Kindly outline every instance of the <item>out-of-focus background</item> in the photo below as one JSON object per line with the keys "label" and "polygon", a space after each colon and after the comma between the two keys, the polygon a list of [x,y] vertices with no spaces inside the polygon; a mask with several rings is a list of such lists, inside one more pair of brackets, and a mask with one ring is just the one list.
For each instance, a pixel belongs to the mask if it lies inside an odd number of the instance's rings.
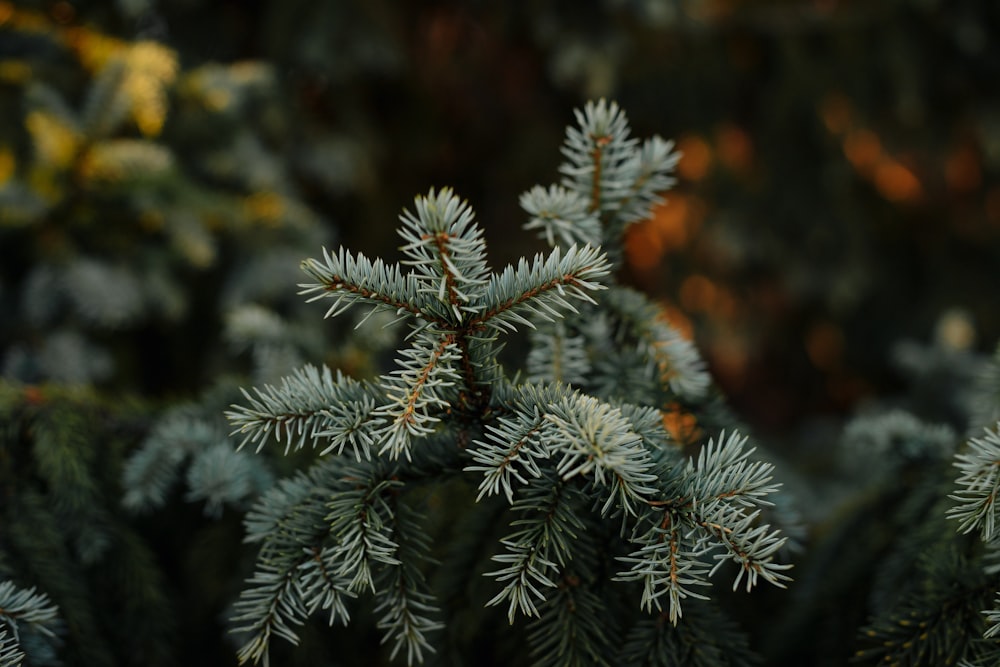
{"label": "out-of-focus background", "polygon": [[559,145],[574,108],[601,96],[619,101],[638,135],[673,138],[684,155],[668,203],[628,232],[628,280],[662,302],[675,323],[695,338],[725,394],[743,418],[763,433],[787,433],[809,415],[841,415],[865,399],[892,392],[938,348],[990,352],[1000,336],[1000,181],[1000,6],[987,0],[644,0],[396,3],[377,0],[125,0],[98,2],[0,1],[0,351],[4,376],[31,381],[52,378],[135,388],[159,397],[194,391],[221,368],[213,347],[231,306],[268,296],[280,313],[294,312],[297,260],[340,242],[371,255],[394,256],[396,215],[418,193],[449,184],[471,202],[485,228],[495,267],[542,247],[522,226],[519,192],[558,179]]}
{"label": "out-of-focus background", "polygon": [[[274,452],[234,452],[222,414],[244,387],[273,383],[308,361],[363,376],[391,362],[392,333],[373,326],[352,334],[352,315],[323,321],[323,308],[296,295],[300,261],[342,244],[371,257],[398,258],[397,215],[419,194],[448,185],[470,201],[484,227],[494,269],[543,249],[518,206],[520,192],[557,181],[563,131],[588,99],[612,98],[626,110],[635,135],[671,138],[683,154],[667,203],[627,230],[625,281],[653,296],[676,326],[695,340],[724,396],[784,483],[781,523],[797,545],[794,589],[749,595],[736,614],[769,664],[840,666],[870,643],[869,662],[891,660],[895,595],[922,590],[932,597],[952,580],[923,561],[936,538],[949,549],[957,530],[936,502],[954,489],[953,448],[972,428],[995,423],[1000,360],[987,364],[1000,336],[1000,3],[991,0],[545,0],[526,2],[389,2],[382,0],[0,0],[0,524],[0,577],[49,592],[68,619],[67,664],[163,664],[234,664],[225,620],[249,570],[241,514],[260,492],[303,461]],[[305,627],[301,652],[281,642],[286,664],[371,664],[377,633],[319,625]],[[240,462],[243,486],[205,497],[176,482],[188,457],[188,480]],[[967,600],[966,616],[977,619],[997,588],[987,581],[986,597]],[[859,633],[875,612],[888,624]]]}

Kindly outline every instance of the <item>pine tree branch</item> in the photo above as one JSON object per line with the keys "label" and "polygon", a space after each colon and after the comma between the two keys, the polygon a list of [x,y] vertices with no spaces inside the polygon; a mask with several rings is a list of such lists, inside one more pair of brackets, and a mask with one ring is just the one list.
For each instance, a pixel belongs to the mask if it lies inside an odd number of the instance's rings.
{"label": "pine tree branch", "polygon": [[671,623],[667,614],[662,614],[642,617],[625,635],[624,644],[618,655],[621,664],[651,667],[674,667],[681,664],[687,667],[757,667],[761,661],[750,648],[747,636],[732,620],[723,615],[712,601],[693,599],[686,602],[686,613],[678,624]]}
{"label": "pine tree branch", "polygon": [[577,386],[584,385],[592,369],[586,346],[586,341],[583,336],[570,334],[562,321],[542,325],[529,333],[532,345],[526,361],[528,382],[554,382]]}
{"label": "pine tree branch", "polygon": [[662,512],[651,512],[642,520],[646,527],[645,532],[634,535],[632,541],[642,546],[626,557],[619,557],[620,562],[632,564],[628,571],[618,573],[616,581],[641,581],[643,588],[640,606],[647,611],[663,611],[662,597],[667,596],[667,613],[671,623],[677,625],[682,615],[682,601],[689,598],[708,599],[706,595],[696,592],[695,587],[705,587],[709,585],[708,580],[710,569],[703,557],[709,549],[702,540],[693,537],[690,531],[684,529],[684,519],[677,511],[670,509]]}
{"label": "pine tree branch", "polygon": [[391,660],[405,647],[408,665],[423,662],[425,652],[435,652],[428,638],[428,634],[442,629],[444,624],[433,619],[441,613],[429,591],[425,578],[418,565],[427,564],[430,559],[430,541],[419,525],[420,516],[401,503],[395,502],[394,531],[398,538],[398,561],[383,567],[376,596],[376,614],[382,614],[376,624],[384,633],[382,644],[392,642]]}
{"label": "pine tree branch", "polygon": [[[771,466],[760,462],[748,462],[751,451],[742,449],[746,439],[734,431],[727,440],[723,433],[717,446],[713,440],[702,450],[697,461],[689,461],[682,475],[672,482],[664,500],[650,500],[645,515],[641,516],[631,540],[640,547],[620,561],[631,564],[630,570],[617,574],[620,581],[639,580],[644,584],[643,607],[661,609],[659,598],[667,594],[670,620],[676,624],[681,616],[681,602],[688,597],[703,598],[691,586],[704,586],[725,562],[732,561],[738,565],[734,589],[746,578],[747,591],[763,580],[780,587],[790,579],[783,573],[792,566],[775,562],[775,557],[787,539],[768,525],[759,525],[759,506],[769,504],[765,497],[777,489],[771,482]],[[704,558],[713,552],[716,563],[711,568]]]}
{"label": "pine tree branch", "polygon": [[311,365],[307,365],[282,380],[281,386],[264,385],[263,389],[255,389],[253,395],[243,390],[249,406],[232,405],[226,416],[234,428],[233,435],[242,434],[241,449],[249,442],[256,443],[258,452],[272,433],[279,443],[284,441],[286,454],[293,446],[297,451],[310,441],[315,445],[322,437],[330,438],[330,443],[323,453],[335,450],[339,453],[349,444],[358,459],[371,457],[371,448],[376,439],[374,432],[382,422],[375,413],[377,400],[382,398],[380,392],[366,383],[359,382],[342,375],[338,369],[336,376],[325,366],[321,370]]}
{"label": "pine tree branch", "polygon": [[995,539],[998,533],[998,516],[1000,512],[997,500],[1000,493],[1000,421],[995,430],[985,429],[985,436],[970,438],[968,442],[968,451],[955,455],[955,465],[961,471],[957,481],[959,488],[957,492],[949,497],[959,503],[947,511],[947,517],[960,521],[959,532],[966,533],[979,529],[983,542],[989,542]]}
{"label": "pine tree branch", "polygon": [[398,545],[394,536],[393,507],[388,498],[402,487],[401,481],[382,479],[375,472],[357,468],[358,476],[353,486],[340,490],[327,504],[330,535],[337,541],[330,560],[337,564],[338,576],[348,581],[348,590],[356,593],[368,588],[372,593],[376,590],[374,574],[380,565],[400,565],[397,556]]}
{"label": "pine tree branch", "polygon": [[602,242],[600,220],[589,208],[587,199],[575,192],[558,185],[552,185],[547,189],[537,186],[521,195],[519,202],[522,209],[533,217],[523,226],[527,230],[540,229],[540,235],[553,247],[559,246],[567,248],[573,245],[589,245],[597,248]]}
{"label": "pine tree branch", "polygon": [[166,503],[168,493],[179,477],[181,465],[197,451],[202,451],[220,443],[228,447],[225,437],[225,432],[197,416],[188,407],[179,407],[169,412],[156,423],[133,456],[127,461],[123,473],[123,482],[126,490],[122,500],[123,506],[132,511],[141,512]]}
{"label": "pine tree branch", "polygon": [[301,625],[308,616],[321,608],[330,610],[330,623],[340,620],[346,623],[349,617],[343,599],[353,597],[349,576],[341,571],[343,565],[330,555],[333,547],[323,545],[332,532],[324,501],[331,490],[345,484],[344,477],[347,470],[340,459],[318,464],[307,475],[303,474],[281,481],[260,499],[246,518],[247,542],[262,542],[255,571],[234,607],[232,621],[236,624],[233,633],[250,633],[238,653],[238,661],[269,664],[268,650],[272,636],[278,636],[297,644],[298,636],[293,626]]}
{"label": "pine tree branch", "polygon": [[390,459],[395,459],[404,453],[409,459],[412,439],[424,437],[432,433],[440,419],[435,413],[447,409],[457,393],[456,387],[461,386],[462,378],[454,366],[460,359],[455,335],[435,336],[425,332],[416,337],[412,347],[402,353],[398,362],[401,367],[388,376],[383,376],[383,388],[386,393],[385,402],[372,413],[386,422],[379,430],[376,436],[381,444],[378,455],[388,454]]}
{"label": "pine tree branch", "polygon": [[361,254],[352,257],[342,246],[335,255],[323,248],[323,260],[309,258],[302,263],[302,270],[314,278],[317,282],[302,284],[300,294],[310,295],[309,302],[324,298],[333,298],[334,302],[327,311],[325,317],[334,317],[357,303],[371,306],[374,312],[385,310],[422,317],[427,317],[422,306],[425,302],[417,278],[412,274],[403,275],[398,265],[388,266],[380,259],[372,261]]}
{"label": "pine tree branch", "polygon": [[589,396],[575,394],[551,406],[546,417],[556,428],[546,432],[546,444],[552,449],[554,459],[561,453],[562,457],[557,459],[556,470],[565,480],[580,475],[592,475],[595,487],[609,486],[609,493],[601,509],[603,516],[619,511],[634,516],[638,507],[655,491],[651,483],[658,479],[652,472],[652,463],[638,436],[618,409]]}
{"label": "pine tree branch", "polygon": [[[255,442],[273,432],[289,446],[328,437],[327,454],[353,447],[357,464],[338,456],[269,496],[274,511],[259,505],[248,519],[249,540],[263,542],[261,562],[281,561],[288,553],[300,560],[283,566],[302,571],[310,561],[337,617],[335,597],[371,592],[392,657],[406,653],[409,664],[424,660],[437,609],[423,582],[430,551],[417,517],[408,516],[403,489],[444,478],[451,484],[476,480],[478,502],[502,495],[514,518],[487,575],[501,586],[486,606],[505,604],[510,622],[519,614],[543,617],[530,625],[541,665],[615,664],[611,635],[601,616],[604,588],[598,576],[618,553],[626,567],[615,579],[642,583],[641,609],[662,611],[677,624],[683,601],[705,598],[700,591],[723,563],[732,561],[738,568],[735,585],[755,586],[761,579],[782,586],[786,567],[774,559],[785,539],[759,518],[774,490],[770,466],[751,462],[738,434],[707,444],[697,461],[685,462],[665,430],[660,409],[672,397],[703,400],[709,382],[700,359],[641,294],[618,288],[611,303],[596,304],[593,294],[613,267],[606,253],[589,241],[606,240],[612,257],[620,256],[622,226],[646,213],[666,186],[677,158],[671,143],[655,138],[639,146],[618,106],[601,101],[577,113],[580,127],[567,130],[563,185],[528,191],[520,202],[532,217],[527,227],[540,230],[555,249],[491,274],[481,232],[468,205],[447,189],[416,198],[414,208],[401,214],[404,262],[412,272],[341,251],[304,264],[316,282],[301,286],[312,299],[332,297],[331,317],[356,303],[410,317],[409,347],[399,353],[397,369],[355,392],[343,378],[306,370],[277,387],[266,386],[228,416],[246,442]],[[263,577],[250,618],[280,629],[319,604],[315,595],[279,616],[287,583],[274,573]],[[508,379],[497,360],[499,334],[542,322],[552,325],[536,331],[529,366],[532,382]],[[621,521],[614,531],[604,527],[606,518]],[[596,388],[611,400],[582,393]],[[272,602],[279,611],[277,622],[269,614]]]}
{"label": "pine tree branch", "polygon": [[469,322],[470,327],[487,327],[498,331],[511,330],[518,324],[535,327],[526,314],[550,321],[561,316],[559,310],[576,311],[569,299],[578,299],[594,303],[588,292],[605,288],[594,280],[607,274],[610,269],[605,257],[599,248],[571,246],[563,253],[558,246],[545,258],[538,254],[530,266],[523,257],[517,267],[507,266],[501,274],[493,276],[484,296],[475,303],[477,314]]}
{"label": "pine tree branch", "polygon": [[406,211],[399,217],[403,224],[399,231],[406,244],[400,249],[410,258],[404,263],[413,265],[422,285],[420,291],[428,294],[450,307],[456,323],[465,319],[464,308],[488,283],[489,270],[485,262],[486,251],[481,228],[475,224],[472,210],[467,203],[458,199],[449,187],[437,193],[432,189],[427,197],[417,197],[415,201],[416,215]]}
{"label": "pine tree branch", "polygon": [[655,366],[657,379],[679,397],[688,400],[700,399],[706,395],[711,382],[704,363],[694,346],[663,320],[663,313],[643,295],[629,288],[615,286],[605,300],[605,306],[612,316],[612,327],[620,329],[619,334],[625,339],[632,339],[636,341],[638,349]]}
{"label": "pine tree branch", "polygon": [[19,645],[15,637],[9,634],[6,628],[0,627],[0,667],[20,667],[26,655],[20,649]]}
{"label": "pine tree branch", "polygon": [[19,625],[23,624],[48,637],[55,637],[55,627],[58,617],[59,609],[49,598],[45,593],[37,592],[35,588],[23,589],[16,587],[12,581],[2,581],[0,585],[0,621],[7,625],[11,632],[13,640],[17,642],[19,635]]}
{"label": "pine tree branch", "polygon": [[540,606],[538,618],[531,621],[528,632],[528,638],[535,667],[579,667],[585,665],[608,667],[618,664],[615,652],[615,620],[609,617],[604,600],[590,585],[575,574],[564,574],[559,580],[556,591]]}
{"label": "pine tree branch", "polygon": [[563,184],[589,199],[589,211],[596,213],[604,213],[615,209],[619,201],[624,197],[631,182],[622,168],[632,155],[637,140],[629,138],[630,133],[627,119],[617,104],[601,100],[596,103],[589,103],[575,113],[579,127],[568,127],[562,153],[569,161],[560,166],[560,171],[566,178]]}
{"label": "pine tree branch", "polygon": [[507,552],[492,556],[491,560],[505,567],[485,574],[504,584],[504,588],[488,602],[487,606],[508,602],[508,617],[512,624],[518,612],[528,616],[539,616],[538,604],[548,598],[543,589],[558,587],[555,581],[559,570],[572,559],[571,540],[584,528],[573,508],[578,492],[549,473],[548,484],[538,484],[528,488],[513,504],[511,510],[524,516],[510,524],[520,528],[500,541]]}
{"label": "pine tree branch", "polygon": [[477,503],[484,497],[503,492],[509,503],[514,503],[514,487],[512,478],[525,487],[543,474],[537,461],[551,458],[551,454],[541,438],[541,431],[547,423],[543,415],[537,413],[531,414],[519,413],[514,417],[499,417],[495,422],[485,427],[486,441],[478,442],[470,453],[476,465],[465,466],[464,471],[485,473],[476,499]]}

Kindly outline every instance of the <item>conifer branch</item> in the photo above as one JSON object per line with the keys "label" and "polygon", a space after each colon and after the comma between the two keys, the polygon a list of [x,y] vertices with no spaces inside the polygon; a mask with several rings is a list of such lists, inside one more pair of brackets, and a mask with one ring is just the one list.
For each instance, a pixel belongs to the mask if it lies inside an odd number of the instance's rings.
{"label": "conifer branch", "polygon": [[376,614],[381,614],[376,626],[384,632],[382,643],[392,643],[390,659],[394,658],[405,646],[408,665],[423,662],[424,652],[435,652],[427,634],[443,629],[443,623],[434,619],[440,612],[433,597],[430,593],[424,576],[418,565],[426,564],[429,560],[430,545],[428,536],[420,530],[418,516],[401,503],[395,503],[394,530],[398,538],[398,562],[382,568],[376,596]]}
{"label": "conifer branch", "polygon": [[54,626],[58,617],[58,607],[52,603],[46,593],[36,592],[36,588],[23,589],[16,587],[12,581],[0,582],[0,620],[9,626],[15,641],[18,636],[18,624],[24,624],[47,636],[54,637],[55,633]]}
{"label": "conifer branch", "polygon": [[398,546],[394,536],[394,510],[388,498],[402,487],[401,482],[381,478],[359,468],[360,477],[356,480],[347,479],[354,485],[342,489],[327,502],[329,531],[337,543],[330,556],[344,578],[348,580],[348,590],[356,594],[367,588],[372,592],[376,590],[374,573],[383,565],[395,566],[401,564],[396,555]]}
{"label": "conifer branch", "polygon": [[672,174],[682,155],[674,150],[674,141],[666,141],[657,135],[644,141],[639,152],[633,155],[633,161],[628,166],[635,171],[634,184],[628,194],[624,196],[620,205],[621,209],[615,231],[620,233],[627,224],[647,217],[652,207],[663,202],[660,194],[672,188],[676,181]]}
{"label": "conifer branch", "polygon": [[[613,266],[595,240],[609,242],[611,256],[621,255],[620,227],[650,207],[676,161],[671,144],[655,138],[639,147],[617,105],[601,102],[577,112],[581,127],[567,131],[563,185],[528,191],[520,201],[553,249],[492,274],[486,261],[485,244],[470,207],[449,189],[432,190],[401,215],[402,252],[410,272],[342,250],[303,265],[316,282],[302,286],[311,299],[333,297],[330,317],[357,303],[409,317],[408,346],[397,356],[397,369],[367,385],[308,367],[274,387],[266,385],[227,413],[236,433],[259,445],[271,432],[289,448],[328,439],[325,458],[309,474],[278,485],[247,517],[248,540],[262,542],[257,581],[239,609],[258,639],[243,649],[246,660],[264,657],[270,632],[295,637],[291,627],[320,605],[339,618],[343,598],[372,594],[384,643],[413,665],[429,652],[438,609],[424,579],[431,550],[405,492],[414,484],[475,482],[477,503],[502,495],[513,518],[487,576],[501,587],[484,605],[506,605],[508,620],[530,615],[536,665],[614,664],[613,645],[599,605],[606,586],[596,575],[615,554],[628,567],[614,578],[643,584],[639,610],[661,611],[677,624],[683,601],[705,597],[701,592],[723,562],[736,563],[736,584],[783,583],[785,567],[774,560],[785,539],[759,518],[775,488],[768,465],[752,462],[739,434],[708,443],[697,460],[686,464],[666,432],[659,409],[672,394],[694,401],[704,398],[709,380],[694,350],[657,318],[657,309],[638,293],[616,287],[611,302],[598,304],[592,295]],[[509,378],[498,362],[498,337],[523,325],[534,329],[528,382]],[[602,528],[608,518],[621,522],[616,531]],[[607,400],[585,393],[597,388]]]}
{"label": "conifer branch", "polygon": [[606,275],[610,268],[600,248],[571,246],[563,253],[557,246],[547,258],[537,254],[532,265],[522,258],[516,268],[508,265],[501,274],[492,277],[485,295],[476,303],[477,315],[470,320],[470,327],[485,326],[498,331],[514,329],[519,323],[534,328],[530,316],[550,321],[561,316],[559,310],[576,311],[569,299],[579,299],[594,303],[588,292],[603,289],[596,279]]}
{"label": "conifer branch", "polygon": [[638,349],[654,367],[657,379],[679,397],[690,400],[704,397],[711,382],[703,361],[694,346],[665,321],[661,311],[641,294],[631,289],[619,286],[612,289],[606,300],[606,306],[612,317],[612,326],[623,339],[632,338],[638,343]]}
{"label": "conifer branch", "polygon": [[892,609],[875,617],[859,634],[865,645],[856,655],[856,659],[876,660],[885,664],[915,664],[942,665],[957,664],[962,658],[975,662],[976,654],[983,644],[995,646],[995,639],[983,640],[987,619],[981,611],[996,594],[998,581],[996,577],[986,575],[976,563],[959,554],[954,545],[941,545],[941,552],[936,554],[923,554],[921,565],[923,569],[922,586],[908,591]]}
{"label": "conifer branch", "polygon": [[505,586],[486,604],[490,606],[508,602],[508,619],[513,623],[518,612],[528,616],[539,616],[538,604],[549,597],[543,590],[557,587],[557,574],[572,558],[571,539],[584,528],[571,505],[576,493],[567,484],[549,475],[549,484],[530,487],[513,503],[512,510],[524,517],[511,522],[518,530],[501,540],[505,553],[494,555],[491,559],[505,567],[486,574]]}
{"label": "conifer branch", "polygon": [[[717,446],[712,439],[699,455],[697,463],[690,461],[667,500],[650,501],[630,540],[640,547],[619,560],[632,566],[617,576],[621,581],[640,580],[643,584],[642,606],[648,610],[662,610],[660,598],[667,595],[670,621],[676,624],[682,615],[681,604],[688,597],[703,597],[691,587],[705,586],[723,563],[733,560],[738,566],[734,589],[745,579],[747,591],[763,580],[782,588],[788,579],[784,572],[792,566],[775,562],[775,556],[787,539],[768,525],[759,525],[759,506],[769,504],[765,497],[777,489],[771,482],[771,466],[760,462],[747,463],[751,451],[742,450],[746,439],[735,432],[727,439],[722,435]],[[711,567],[705,557],[713,552],[716,563]]]}
{"label": "conifer branch", "polygon": [[390,459],[396,459],[403,453],[410,459],[410,440],[430,435],[440,420],[434,413],[445,410],[451,403],[456,393],[455,388],[461,386],[462,378],[454,364],[460,359],[454,336],[437,337],[427,333],[420,333],[412,347],[402,352],[398,364],[402,367],[383,379],[386,403],[378,407],[373,414],[386,420],[387,424],[379,430],[377,436],[381,443],[379,455],[388,453]]}
{"label": "conifer branch", "polygon": [[557,321],[530,331],[532,345],[526,361],[526,369],[529,382],[554,382],[577,386],[584,386],[592,368],[587,352],[585,337],[578,335],[571,335],[563,322]]}
{"label": "conifer branch", "polygon": [[603,516],[619,510],[631,515],[637,512],[636,506],[656,491],[651,484],[658,478],[653,474],[651,461],[639,438],[619,410],[592,397],[576,394],[552,406],[546,418],[556,427],[547,433],[546,440],[554,455],[562,454],[556,465],[556,471],[564,479],[570,479],[578,475],[591,476],[596,487],[609,486],[608,496],[601,509]]}
{"label": "conifer branch", "polygon": [[463,306],[471,301],[487,282],[489,274],[485,259],[485,244],[482,237],[482,229],[475,224],[472,210],[467,203],[458,199],[449,187],[437,193],[432,189],[426,197],[417,197],[415,201],[416,215],[406,211],[401,215],[400,235],[406,243],[401,249],[409,258],[405,263],[413,266],[421,284],[420,291],[451,307],[456,323],[464,319]]}
{"label": "conifer branch", "polygon": [[272,636],[279,636],[293,643],[299,642],[294,626],[301,625],[307,617],[320,608],[330,610],[330,623],[340,620],[346,623],[349,617],[344,600],[355,595],[350,587],[350,578],[331,555],[334,548],[323,544],[331,532],[324,503],[316,501],[324,496],[324,489],[343,484],[344,468],[335,464],[320,464],[307,475],[301,474],[280,482],[260,499],[246,518],[247,542],[262,542],[254,573],[234,607],[233,622],[237,624],[233,632],[250,634],[237,654],[241,664],[248,662],[269,664],[268,650]]}
{"label": "conifer branch", "polygon": [[59,609],[45,593],[37,592],[34,587],[26,589],[19,588],[11,581],[1,581],[0,586],[0,658],[10,665],[17,665],[25,657],[21,642],[21,632],[25,629],[42,635],[54,640],[59,622]]}
{"label": "conifer branch", "polygon": [[575,574],[566,574],[561,577],[556,590],[539,608],[539,616],[530,623],[528,633],[532,656],[537,667],[574,667],[578,665],[593,665],[597,667],[611,667],[617,664],[616,653],[615,621],[608,618],[607,609],[601,598],[588,583]]}
{"label": "conifer branch", "polygon": [[307,365],[282,380],[281,386],[268,385],[254,390],[254,395],[242,390],[249,406],[233,405],[226,415],[234,429],[233,434],[244,435],[239,447],[256,442],[258,452],[272,434],[279,443],[284,441],[286,454],[291,448],[300,449],[309,441],[314,443],[327,436],[331,441],[324,453],[335,450],[339,453],[350,444],[357,459],[370,458],[370,447],[375,443],[374,428],[381,422],[374,414],[379,393],[370,385],[346,377],[338,370],[335,375],[329,368]]}
{"label": "conifer branch", "polygon": [[676,625],[670,622],[667,613],[641,617],[625,635],[624,643],[618,655],[621,665],[645,665],[649,667],[674,667],[679,664],[688,667],[716,667],[721,664],[730,667],[759,667],[760,661],[750,648],[746,636],[734,622],[722,614],[715,604],[710,601],[692,599],[687,602],[683,622]]}
{"label": "conifer branch", "polygon": [[539,461],[551,458],[551,453],[541,437],[542,428],[547,425],[544,416],[536,412],[531,414],[518,413],[515,418],[501,416],[493,423],[485,426],[486,440],[470,451],[473,461],[477,464],[464,467],[465,472],[484,472],[483,479],[480,483],[477,502],[486,496],[495,495],[502,491],[510,504],[514,502],[514,480],[525,486],[531,483],[532,478],[539,478],[543,473]]}
{"label": "conifer branch", "polygon": [[12,635],[8,634],[7,629],[0,627],[0,667],[20,667],[26,655],[20,649],[16,640]]}
{"label": "conifer branch", "polygon": [[579,127],[568,127],[562,152],[569,162],[560,166],[560,172],[566,176],[566,186],[589,198],[589,211],[599,213],[614,209],[631,183],[621,168],[631,157],[637,140],[628,137],[630,133],[626,116],[615,102],[608,103],[602,99],[596,103],[590,102],[583,109],[574,111]]}
{"label": "conifer branch", "polygon": [[985,429],[985,436],[970,438],[968,442],[968,451],[955,455],[955,466],[961,471],[957,481],[959,488],[957,492],[949,497],[959,503],[947,511],[947,516],[960,522],[958,530],[965,533],[978,529],[984,542],[990,542],[997,538],[1000,513],[998,506],[998,494],[1000,494],[1000,421],[994,430]]}
{"label": "conifer branch", "polygon": [[602,244],[600,220],[589,207],[587,199],[575,192],[558,185],[552,185],[547,189],[537,185],[520,196],[520,204],[522,209],[533,217],[523,226],[527,230],[540,230],[539,234],[553,247],[559,246],[566,248],[575,245],[588,245],[596,247]]}
{"label": "conifer branch", "polygon": [[309,302],[324,298],[331,298],[335,301],[327,310],[325,317],[335,317],[357,303],[371,306],[374,312],[390,310],[398,314],[425,316],[421,306],[424,302],[417,279],[413,274],[402,275],[398,265],[388,266],[380,259],[372,261],[361,254],[353,256],[342,247],[334,255],[324,248],[322,260],[309,258],[302,263],[302,270],[317,282],[301,284],[300,294],[310,295]]}

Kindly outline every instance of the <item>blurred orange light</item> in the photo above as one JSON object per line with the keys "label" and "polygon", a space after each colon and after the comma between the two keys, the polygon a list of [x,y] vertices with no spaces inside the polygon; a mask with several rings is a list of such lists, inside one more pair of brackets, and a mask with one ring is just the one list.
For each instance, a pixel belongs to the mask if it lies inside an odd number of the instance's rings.
{"label": "blurred orange light", "polygon": [[743,388],[746,379],[749,357],[746,340],[731,331],[718,337],[708,345],[714,372],[719,378],[730,390],[737,391]]}
{"label": "blurred orange light", "polygon": [[693,340],[694,332],[692,323],[689,317],[682,311],[673,304],[667,303],[661,304],[661,315],[679,334],[687,340]]}
{"label": "blurred orange light", "polygon": [[959,147],[946,158],[944,168],[945,179],[949,189],[956,193],[963,193],[973,191],[980,186],[982,178],[980,162],[978,155],[972,147],[966,145]]}
{"label": "blurred orange light", "polygon": [[697,441],[701,435],[695,415],[685,411],[676,404],[671,404],[664,407],[661,413],[663,425],[674,441],[682,445],[690,445]]}
{"label": "blurred orange light", "polygon": [[682,156],[677,167],[677,171],[681,178],[691,181],[698,181],[704,178],[708,173],[712,160],[711,150],[707,142],[701,137],[697,135],[686,135],[679,140],[678,149]]}
{"label": "blurred orange light", "polygon": [[632,225],[627,229],[624,240],[626,257],[630,266],[641,271],[647,271],[653,268],[660,262],[664,250],[661,238],[654,226],[654,221],[644,221]]}
{"label": "blurred orange light", "polygon": [[881,143],[876,135],[871,130],[857,130],[849,133],[844,139],[843,148],[845,155],[857,171],[865,175],[870,174],[878,162],[882,154]]}
{"label": "blurred orange light", "polygon": [[885,160],[877,166],[874,176],[875,186],[883,197],[892,202],[911,202],[919,198],[922,194],[922,189],[919,179],[905,166],[895,160]]}
{"label": "blurred orange light", "polygon": [[744,171],[752,165],[753,157],[753,147],[749,135],[742,129],[732,124],[724,124],[716,130],[716,146],[720,162],[732,171]]}
{"label": "blurred orange light", "polygon": [[688,242],[688,232],[686,222],[688,211],[687,197],[680,195],[670,196],[669,201],[654,208],[651,222],[658,235],[658,239],[661,243],[665,252],[682,247]]}
{"label": "blurred orange light", "polygon": [[729,290],[720,285],[716,290],[711,306],[711,312],[713,316],[726,320],[732,320],[736,317],[738,310],[738,304],[737,300]]}
{"label": "blurred orange light", "polygon": [[681,285],[679,294],[682,306],[690,312],[710,310],[713,306],[717,295],[717,289],[714,283],[706,277],[696,274],[686,278]]}

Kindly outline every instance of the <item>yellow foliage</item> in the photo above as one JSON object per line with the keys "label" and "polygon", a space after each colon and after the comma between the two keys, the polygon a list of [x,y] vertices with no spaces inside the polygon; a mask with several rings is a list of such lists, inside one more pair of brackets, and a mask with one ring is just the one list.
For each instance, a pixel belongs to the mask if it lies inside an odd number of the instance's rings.
{"label": "yellow foliage", "polygon": [[139,225],[145,232],[152,233],[156,233],[163,229],[165,222],[165,217],[161,211],[155,210],[144,210],[139,215],[138,219]]}
{"label": "yellow foliage", "polygon": [[20,85],[26,83],[31,79],[32,73],[31,67],[27,62],[19,60],[5,60],[0,62],[0,82]]}
{"label": "yellow foliage", "polygon": [[272,226],[277,225],[281,222],[286,209],[284,199],[278,194],[271,192],[258,192],[251,195],[244,200],[244,206],[247,217],[253,221]]}
{"label": "yellow foliage", "polygon": [[255,61],[245,61],[232,64],[228,68],[228,72],[232,77],[234,82],[241,85],[256,85],[269,83],[273,76],[273,71],[269,65]]}
{"label": "yellow foliage", "polygon": [[73,163],[81,142],[81,138],[77,130],[53,114],[36,110],[29,113],[25,119],[25,123],[33,142],[39,163],[47,167],[58,169],[66,169]]}
{"label": "yellow foliage", "polygon": [[6,1],[0,1],[0,27],[8,23],[13,27],[22,32],[35,32],[39,33],[46,32],[49,28],[49,22],[43,14],[35,11],[15,9],[14,4]]}
{"label": "yellow foliage", "polygon": [[27,180],[29,187],[35,195],[50,203],[55,203],[60,201],[65,195],[66,190],[64,184],[57,177],[57,173],[51,169],[39,168],[37,165],[29,171]]}
{"label": "yellow foliage", "polygon": [[272,82],[274,75],[271,66],[255,62],[241,62],[230,65],[211,64],[202,66],[186,74],[179,87],[182,94],[197,101],[210,111],[221,112],[240,101],[242,92],[248,88],[267,85]]}
{"label": "yellow foliage", "polygon": [[230,92],[226,90],[214,89],[212,90],[206,90],[203,99],[205,105],[208,110],[216,112],[224,111],[232,102],[232,96]]}
{"label": "yellow foliage", "polygon": [[100,143],[91,147],[84,156],[79,166],[79,174],[85,182],[100,182],[113,183],[129,178],[151,176],[164,171],[172,165],[172,156],[164,147],[141,140],[120,139]]}
{"label": "yellow foliage", "polygon": [[130,99],[132,115],[140,131],[146,136],[156,136],[161,130],[167,113],[167,87],[173,83],[177,75],[178,65],[176,53],[160,44],[154,42],[147,41],[134,44],[126,55],[127,74],[123,84]]}
{"label": "yellow foliage", "polygon": [[130,114],[142,134],[146,136],[155,136],[159,134],[165,121],[167,112],[167,88],[175,81],[178,70],[178,59],[174,51],[156,42],[142,41],[133,44],[95,32],[86,28],[69,28],[63,33],[64,41],[76,54],[83,66],[95,74],[104,68],[114,59],[121,59],[125,65],[126,72],[122,82],[123,92],[128,97]]}
{"label": "yellow foliage", "polygon": [[[14,8],[11,3],[0,0],[0,25],[7,23],[21,30],[35,30],[51,34],[75,54],[85,69],[96,75],[114,59],[122,59],[126,66],[126,75],[122,83],[124,93],[128,97],[130,114],[142,134],[147,137],[159,135],[167,115],[167,88],[174,83],[178,72],[178,59],[175,52],[161,44],[150,41],[129,42],[106,35],[84,26],[63,27],[54,25],[43,14]],[[13,63],[0,63],[0,80],[24,76],[23,68]]]}
{"label": "yellow foliage", "polygon": [[6,146],[0,146],[0,187],[8,182],[14,174],[16,169],[16,160],[10,148]]}
{"label": "yellow foliage", "polygon": [[120,56],[127,50],[128,46],[127,42],[100,33],[84,27],[72,27],[62,32],[61,36],[63,41],[77,56],[82,65],[93,74],[100,71],[112,58]]}

